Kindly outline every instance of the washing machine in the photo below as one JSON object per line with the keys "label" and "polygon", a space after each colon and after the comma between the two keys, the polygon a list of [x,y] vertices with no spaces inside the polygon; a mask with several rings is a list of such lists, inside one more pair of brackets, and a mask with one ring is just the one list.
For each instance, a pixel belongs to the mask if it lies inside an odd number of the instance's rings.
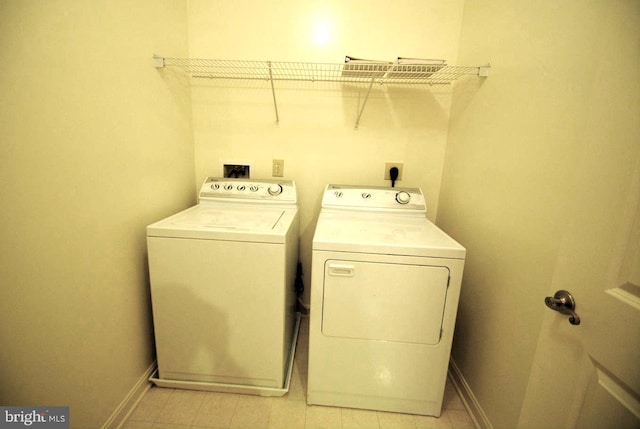
{"label": "washing machine", "polygon": [[312,244],[311,300],[307,400],[310,404],[357,408],[426,415],[440,416],[457,310],[466,251],[463,247],[426,218],[426,202],[419,188],[392,188],[328,185],[325,190]]}
{"label": "washing machine", "polygon": [[199,204],[146,227],[154,329],[158,371],[150,379],[158,386],[190,389],[278,396],[284,395],[288,389],[292,370],[299,318],[296,308],[295,280],[297,267],[299,226],[296,189],[294,181],[207,178],[199,190]]}

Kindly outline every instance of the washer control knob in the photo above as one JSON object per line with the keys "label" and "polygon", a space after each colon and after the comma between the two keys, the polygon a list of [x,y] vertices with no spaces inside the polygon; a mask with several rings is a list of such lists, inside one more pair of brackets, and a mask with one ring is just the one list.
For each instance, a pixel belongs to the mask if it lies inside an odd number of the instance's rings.
{"label": "washer control knob", "polygon": [[233,189],[233,185],[231,184],[225,184],[224,187],[225,190],[231,190]]}
{"label": "washer control knob", "polygon": [[268,189],[268,193],[273,196],[276,196],[282,193],[283,190],[282,185],[278,184],[272,184]]}
{"label": "washer control knob", "polygon": [[211,189],[214,190],[218,190],[220,187],[221,186],[217,183],[215,183],[211,185]]}
{"label": "washer control knob", "polygon": [[260,188],[256,185],[250,185],[250,188],[249,188],[251,192],[257,192],[259,189]]}
{"label": "washer control knob", "polygon": [[397,202],[404,205],[405,204],[409,203],[411,197],[409,193],[405,191],[401,191],[397,193],[396,192],[396,197],[395,197]]}

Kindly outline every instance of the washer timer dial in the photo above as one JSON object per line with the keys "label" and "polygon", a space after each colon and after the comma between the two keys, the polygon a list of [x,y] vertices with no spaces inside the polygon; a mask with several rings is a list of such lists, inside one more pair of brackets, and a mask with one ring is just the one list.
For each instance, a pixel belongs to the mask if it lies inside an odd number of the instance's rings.
{"label": "washer timer dial", "polygon": [[283,190],[282,185],[278,184],[272,184],[268,189],[268,193],[273,196],[276,196],[282,193]]}

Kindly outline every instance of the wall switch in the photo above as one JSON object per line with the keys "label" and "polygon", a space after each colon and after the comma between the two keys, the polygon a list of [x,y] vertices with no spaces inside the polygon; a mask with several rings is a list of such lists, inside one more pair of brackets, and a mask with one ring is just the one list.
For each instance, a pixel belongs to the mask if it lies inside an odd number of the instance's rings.
{"label": "wall switch", "polygon": [[384,179],[387,180],[391,180],[390,175],[390,170],[393,166],[394,167],[398,168],[398,176],[396,180],[402,180],[403,167],[403,163],[395,162],[386,162],[385,164]]}
{"label": "wall switch", "polygon": [[283,177],[284,169],[284,160],[277,159],[273,159],[272,164],[272,176],[275,177]]}

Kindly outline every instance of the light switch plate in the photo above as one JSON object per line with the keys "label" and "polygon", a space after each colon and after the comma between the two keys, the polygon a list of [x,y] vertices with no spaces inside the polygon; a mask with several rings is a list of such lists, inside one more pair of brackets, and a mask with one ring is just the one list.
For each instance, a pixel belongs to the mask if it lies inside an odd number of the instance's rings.
{"label": "light switch plate", "polygon": [[283,177],[284,173],[284,160],[277,159],[273,159],[272,164],[272,176],[275,177]]}

